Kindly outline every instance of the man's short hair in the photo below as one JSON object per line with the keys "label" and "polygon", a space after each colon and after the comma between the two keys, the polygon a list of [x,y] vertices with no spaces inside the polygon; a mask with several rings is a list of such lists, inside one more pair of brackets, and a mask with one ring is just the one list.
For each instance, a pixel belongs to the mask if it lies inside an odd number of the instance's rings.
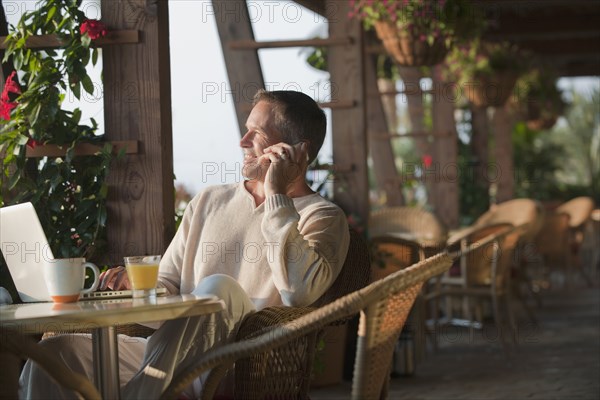
{"label": "man's short hair", "polygon": [[275,128],[283,135],[283,142],[294,145],[303,141],[308,143],[308,151],[309,163],[312,163],[316,157],[323,143],[326,133],[326,117],[324,112],[312,98],[302,92],[292,91],[268,91],[261,89],[255,95],[253,101],[253,106],[262,100],[273,105],[274,119]]}

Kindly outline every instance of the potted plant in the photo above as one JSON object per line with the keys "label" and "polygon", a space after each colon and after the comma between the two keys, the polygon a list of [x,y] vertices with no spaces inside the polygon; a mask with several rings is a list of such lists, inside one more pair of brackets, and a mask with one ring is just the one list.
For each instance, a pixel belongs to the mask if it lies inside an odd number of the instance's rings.
{"label": "potted plant", "polygon": [[523,115],[529,129],[536,131],[552,128],[556,122],[557,118],[564,112],[566,104],[562,97],[562,92],[557,86],[557,76],[550,68],[532,68],[527,73],[522,75],[518,80],[516,84],[518,96],[517,99],[519,109]]}
{"label": "potted plant", "polygon": [[[110,144],[103,144],[101,137],[94,135],[98,124],[92,119],[88,125],[81,122],[81,109],[67,110],[63,103],[69,91],[79,100],[82,89],[91,94],[94,86],[86,70],[86,65],[97,62],[98,51],[93,45],[94,40],[106,34],[106,29],[101,22],[87,19],[75,0],[46,0],[37,4],[34,11],[24,13],[16,27],[12,27],[6,41],[7,45],[4,61],[12,61],[15,71],[6,79],[0,105],[0,152],[3,156],[0,178],[0,206],[29,201],[35,205],[55,258],[76,257],[92,258],[100,253],[105,244],[104,235],[106,216],[107,176],[112,157]],[[59,51],[51,48],[33,49],[27,47],[27,40],[34,35],[54,35],[61,44]],[[65,155],[28,158],[27,151],[41,145],[56,145]],[[100,144],[97,154],[81,156],[76,151],[78,144],[90,142]]]}
{"label": "potted plant", "polygon": [[442,62],[455,41],[477,36],[482,26],[482,18],[477,17],[475,9],[469,7],[468,2],[460,0],[407,0],[403,1],[381,0],[350,0],[350,17],[357,18],[362,21],[366,29],[374,28],[378,36],[382,41],[386,50],[398,64],[406,66],[430,66]]}
{"label": "potted plant", "polygon": [[456,46],[450,53],[446,60],[447,68],[450,76],[449,80],[457,82],[463,93],[472,104],[478,107],[499,107],[504,105],[511,94],[518,76],[525,66],[526,54],[516,46],[507,42],[485,42],[477,39],[467,44]]}

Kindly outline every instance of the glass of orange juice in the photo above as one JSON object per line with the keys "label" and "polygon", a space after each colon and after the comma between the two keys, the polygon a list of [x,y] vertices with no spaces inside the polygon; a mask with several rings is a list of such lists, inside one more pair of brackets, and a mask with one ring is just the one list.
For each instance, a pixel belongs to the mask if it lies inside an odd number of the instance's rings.
{"label": "glass of orange juice", "polygon": [[156,296],[156,289],[159,265],[161,259],[161,255],[153,255],[149,256],[133,256],[124,258],[126,268],[128,276],[132,289],[134,298],[143,298],[152,296]]}

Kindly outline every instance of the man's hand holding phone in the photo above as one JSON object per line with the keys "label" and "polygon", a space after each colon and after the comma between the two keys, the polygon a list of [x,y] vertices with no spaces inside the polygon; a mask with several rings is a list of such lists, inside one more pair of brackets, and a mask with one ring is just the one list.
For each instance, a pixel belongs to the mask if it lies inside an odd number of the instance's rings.
{"label": "man's hand holding phone", "polygon": [[259,162],[268,168],[265,178],[264,185],[265,194],[268,196],[272,194],[290,194],[291,187],[301,179],[303,183],[308,166],[308,145],[305,141],[292,145],[282,142],[266,148]]}

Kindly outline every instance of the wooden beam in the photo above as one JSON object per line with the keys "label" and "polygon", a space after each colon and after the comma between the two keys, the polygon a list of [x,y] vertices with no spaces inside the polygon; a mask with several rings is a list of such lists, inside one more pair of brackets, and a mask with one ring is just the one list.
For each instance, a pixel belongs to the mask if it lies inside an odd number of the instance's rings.
{"label": "wooden beam", "polygon": [[488,178],[496,187],[494,203],[501,203],[510,200],[514,198],[514,173],[513,150],[512,133],[515,122],[507,110],[508,105],[503,107],[499,107],[495,109],[491,122],[492,129],[494,136],[494,143],[493,150],[495,163],[492,165],[496,168],[490,168],[490,172]]}
{"label": "wooden beam", "polygon": [[[109,176],[108,215],[108,238],[109,246],[108,263],[122,263],[122,257],[128,255],[163,254],[174,235],[174,187],[170,75],[169,18],[167,2],[148,2],[144,0],[129,0],[125,2],[101,2],[102,19],[109,26],[139,30],[143,41],[135,45],[106,46],[103,52],[104,100],[105,127],[109,141],[140,141],[139,152],[114,163]],[[127,89],[127,97],[121,94]]]}
{"label": "wooden beam", "polygon": [[[459,227],[460,217],[459,181],[460,177],[458,169],[458,136],[454,114],[456,104],[446,96],[440,96],[437,100],[432,102],[432,127],[435,133],[433,144],[432,164],[426,168],[423,175],[426,180],[434,179],[433,192],[430,201],[438,218],[450,229]],[[443,67],[439,65],[432,68],[432,80],[434,86],[440,87],[445,85]],[[439,137],[447,140],[437,140]]]}
{"label": "wooden beam", "polygon": [[592,37],[590,37],[575,39],[562,39],[540,40],[523,40],[513,41],[521,48],[530,50],[541,55],[550,54],[554,56],[563,55],[571,55],[582,54],[599,55],[598,44],[600,41],[600,32]]}
{"label": "wooden beam", "polygon": [[[99,47],[101,46],[123,44],[129,44],[138,43],[140,40],[138,30],[115,30],[113,31],[109,31],[105,37],[99,38],[93,41],[92,45]],[[65,42],[61,40],[57,35],[51,34],[46,35],[38,35],[29,37],[26,43],[26,47],[32,49],[39,49],[60,48],[65,45]],[[6,49],[7,45],[5,42],[7,36],[0,36],[0,49]]]}
{"label": "wooden beam", "polygon": [[[112,154],[119,154],[122,150],[126,154],[138,154],[139,144],[137,140],[130,140],[126,141],[119,141],[102,143],[98,144],[94,143],[81,143],[76,146],[73,153],[78,156],[87,155],[94,155],[101,151],[105,144],[108,143],[112,145]],[[67,149],[65,147],[56,145],[38,145],[33,148],[28,147],[26,150],[26,156],[29,158],[52,157],[65,157]]]}
{"label": "wooden beam", "polygon": [[404,133],[384,132],[376,132],[369,132],[368,135],[370,138],[378,140],[385,140],[401,138],[423,139],[436,138],[447,138],[455,136],[451,131],[416,131]]}
{"label": "wooden beam", "polygon": [[225,63],[239,127],[240,137],[245,131],[245,124],[250,112],[254,94],[257,90],[265,87],[260,63],[256,49],[232,50],[228,43],[232,41],[255,41],[247,5],[245,0],[212,0],[217,28],[219,35]]}
{"label": "wooden beam", "polygon": [[262,49],[265,48],[278,48],[301,47],[339,46],[352,44],[352,37],[340,37],[338,38],[320,38],[300,40],[265,41],[243,40],[233,40],[228,42],[229,48],[233,50]]}
{"label": "wooden beam", "polygon": [[[404,206],[404,201],[402,193],[402,188],[398,183],[398,172],[396,166],[395,157],[390,139],[380,140],[367,133],[368,138],[369,152],[371,157],[376,184],[379,191],[385,193],[385,206]],[[391,126],[395,127],[397,120],[397,112],[396,103],[394,98],[387,98],[366,96],[366,114],[367,118],[366,122],[368,131],[374,130],[387,131]],[[378,90],[379,84],[377,77],[376,64],[376,57],[370,56],[366,56],[365,69],[365,90],[371,89],[373,91]],[[383,84],[394,85],[396,81],[382,80]],[[388,112],[387,119],[386,116],[386,104]]]}
{"label": "wooden beam", "polygon": [[312,11],[322,16],[326,16],[326,10],[325,1],[321,0],[294,0],[295,2]]}
{"label": "wooden beam", "polygon": [[354,45],[334,46],[329,49],[329,69],[332,87],[338,88],[332,102],[340,99],[352,99],[356,101],[356,107],[349,109],[332,109],[333,160],[335,164],[348,165],[354,165],[354,171],[347,173],[337,173],[334,183],[334,200],[346,213],[355,215],[364,223],[368,222],[369,206],[368,197],[367,150],[364,79],[364,60],[362,48],[363,30],[359,22],[353,19],[348,19],[348,2],[335,0],[325,0],[325,8],[337,9],[337,14],[330,17],[329,30],[329,37],[352,36]]}

